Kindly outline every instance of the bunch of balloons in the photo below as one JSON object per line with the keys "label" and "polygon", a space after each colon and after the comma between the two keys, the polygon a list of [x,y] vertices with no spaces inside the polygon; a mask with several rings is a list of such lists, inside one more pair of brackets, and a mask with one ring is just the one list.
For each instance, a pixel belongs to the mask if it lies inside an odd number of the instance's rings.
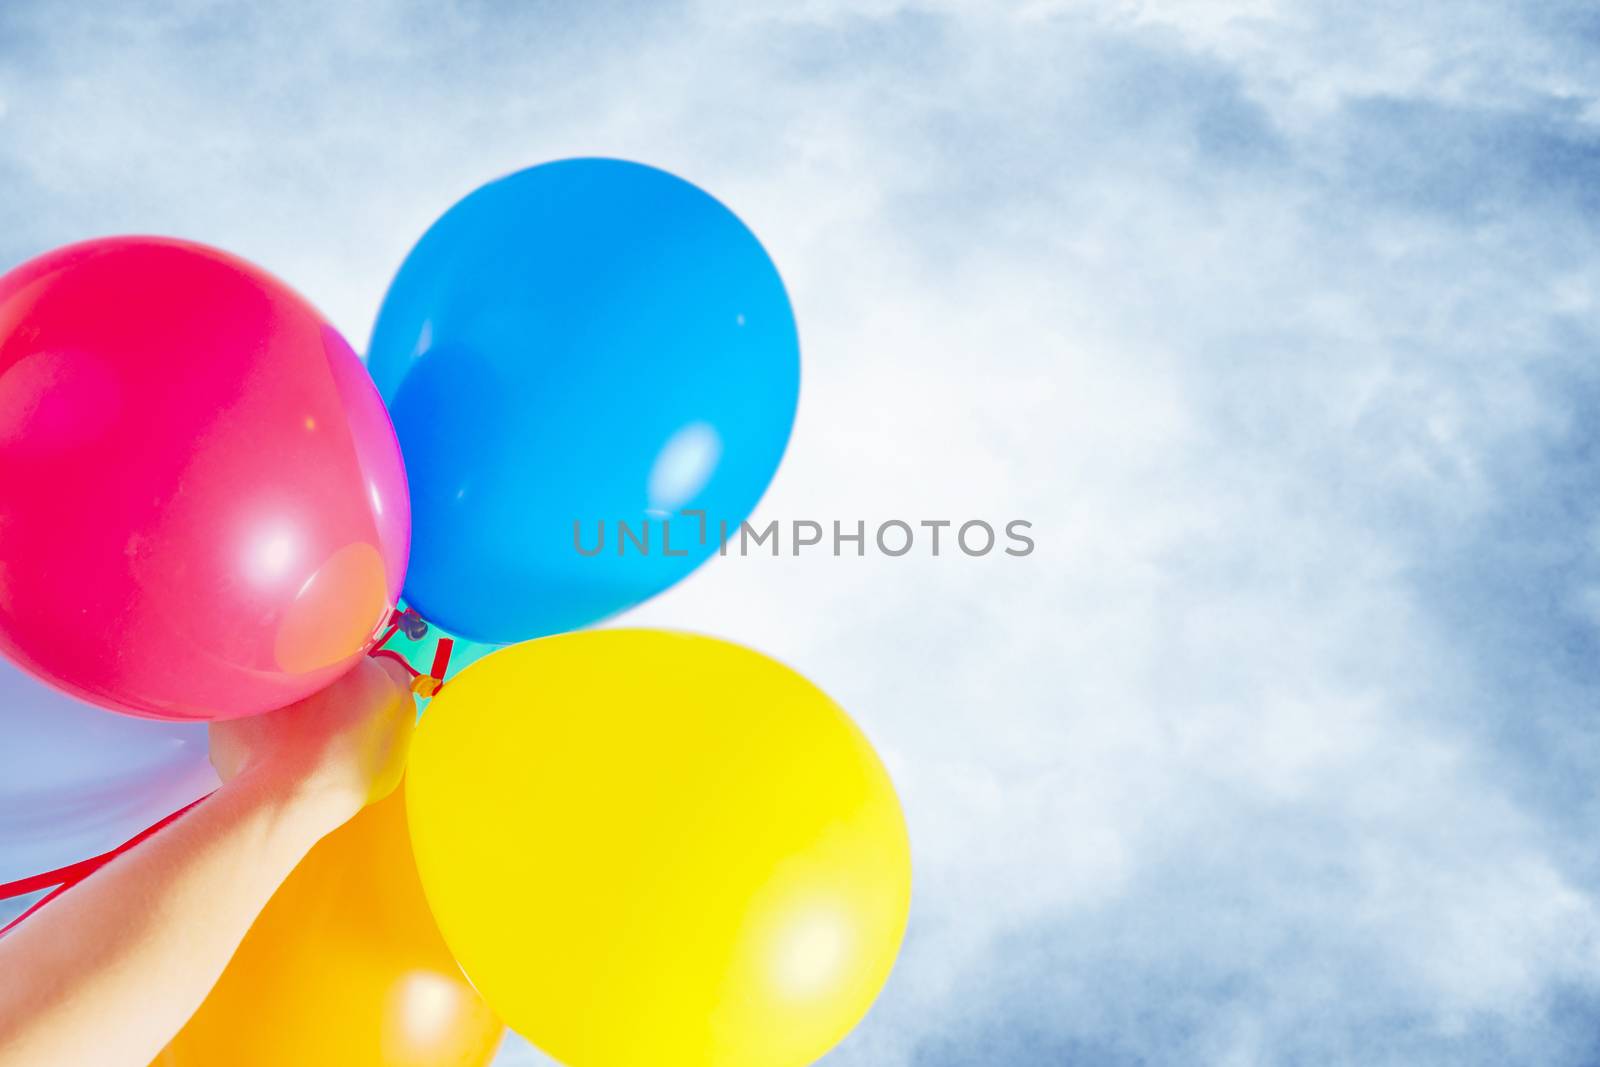
{"label": "bunch of balloons", "polygon": [[[89,241],[50,252],[0,277],[0,652],[62,693],[145,721],[146,739],[90,749],[94,780],[72,786],[105,795],[194,770],[198,722],[262,713],[318,691],[369,653],[417,655],[439,642],[404,788],[319,844],[262,913],[217,988],[158,1063],[486,1064],[506,1023],[570,1067],[673,1063],[776,1067],[814,1062],[857,1023],[887,978],[907,922],[910,870],[905,821],[885,769],[850,718],[800,674],[722,639],[651,630],[585,629],[674,585],[715,551],[704,531],[747,518],[782,460],[798,400],[796,323],[776,269],[752,233],[717,199],[662,170],[611,159],[573,159],[526,169],[478,189],[437,220],[407,257],[383,302],[365,363],[310,304],[266,272],[219,250],[179,240],[133,237]],[[654,546],[580,551],[579,525],[655,530]],[[34,724],[89,714],[53,696],[5,712]],[[76,725],[58,743],[93,743]]]}

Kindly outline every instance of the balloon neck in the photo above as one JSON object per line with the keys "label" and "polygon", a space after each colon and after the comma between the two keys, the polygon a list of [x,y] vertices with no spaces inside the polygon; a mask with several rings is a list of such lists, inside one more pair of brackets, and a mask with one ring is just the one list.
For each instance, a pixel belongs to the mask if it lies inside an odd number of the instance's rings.
{"label": "balloon neck", "polygon": [[436,644],[434,660],[428,675],[418,672],[402,654],[384,647],[396,632],[404,632],[413,642],[426,635],[430,627],[412,608],[392,612],[386,631],[369,652],[371,656],[391,659],[401,664],[411,677],[411,690],[418,695],[427,698],[437,695],[443,685],[453,650],[453,638],[441,637]]}
{"label": "balloon neck", "polygon": [[399,628],[413,641],[421,640],[428,632],[429,628],[428,623],[413,609],[408,607],[398,614],[398,620]]}

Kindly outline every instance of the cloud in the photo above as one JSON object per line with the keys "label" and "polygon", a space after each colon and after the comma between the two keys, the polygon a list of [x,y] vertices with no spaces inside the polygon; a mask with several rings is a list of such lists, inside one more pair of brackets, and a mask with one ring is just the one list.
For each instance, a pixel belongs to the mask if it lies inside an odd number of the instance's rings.
{"label": "cloud", "polygon": [[151,229],[203,238],[261,261],[307,291],[360,345],[391,270],[431,218],[476,183],[529,162],[580,152],[638,157],[681,172],[721,196],[760,233],[792,287],[807,364],[801,415],[785,468],[761,510],[772,519],[1031,518],[1040,547],[1030,558],[723,559],[628,619],[739,638],[799,666],[853,710],[893,766],[914,831],[919,884],[906,955],[875,1013],[829,1062],[883,1065],[1589,1062],[1597,996],[1595,650],[1600,595],[1595,480],[1596,22],[1580,5],[1249,3],[812,3],[566,8],[296,5],[243,17],[185,4],[154,20],[99,5],[10,4],[0,22],[1,252],[11,260],[92,232]]}

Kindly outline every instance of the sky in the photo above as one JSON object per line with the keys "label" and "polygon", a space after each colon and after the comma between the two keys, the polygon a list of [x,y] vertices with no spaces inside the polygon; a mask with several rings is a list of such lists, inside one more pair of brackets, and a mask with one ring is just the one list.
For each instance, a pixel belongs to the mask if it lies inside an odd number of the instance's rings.
{"label": "sky", "polygon": [[[916,878],[911,929],[895,975],[865,1024],[825,1061],[832,1067],[1600,1063],[1600,860],[1590,843],[1600,810],[1600,442],[1588,421],[1600,398],[1596,319],[1600,273],[1600,15],[1583,3],[1150,0],[616,4],[161,4],[7,2],[0,20],[0,267],[93,234],[152,232],[197,238],[256,260],[307,293],[361,349],[392,271],[428,222],[478,184],[520,167],[569,155],[619,155],[670,169],[718,195],[759,234],[787,281],[802,335],[803,397],[790,452],[756,520],[1029,519],[1038,547],[1030,557],[725,558],[618,622],[709,631],[778,656],[830,691],[864,727],[894,774],[912,831]],[[513,1040],[502,1066],[544,1062]]]}

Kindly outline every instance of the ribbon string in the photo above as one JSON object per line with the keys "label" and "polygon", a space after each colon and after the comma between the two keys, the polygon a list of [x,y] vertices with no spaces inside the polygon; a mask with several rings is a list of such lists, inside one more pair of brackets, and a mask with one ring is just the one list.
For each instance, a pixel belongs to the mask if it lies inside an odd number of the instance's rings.
{"label": "ribbon string", "polygon": [[[49,871],[0,884],[0,900],[12,899],[45,889],[52,890],[0,929],[1,937],[64,891],[78,884],[118,856],[128,851],[172,823],[209,797],[208,793],[143,830],[107,852]],[[389,658],[399,662],[412,678],[411,689],[418,694],[427,697],[435,696],[443,686],[453,647],[453,639],[439,638],[430,672],[425,675],[419,672],[399,653],[383,647],[409,620],[414,624],[406,628],[409,636],[415,628],[425,635],[427,625],[412,613],[394,610],[384,633],[369,652],[370,656]]]}
{"label": "ribbon string", "polygon": [[395,610],[392,614],[387,628],[369,655],[390,659],[401,664],[411,678],[411,687],[414,693],[427,698],[434,697],[442,689],[453,649],[453,638],[441,637],[436,644],[434,660],[429,673],[425,675],[415,669],[404,656],[383,646],[402,628],[414,640],[427,633],[427,624],[411,610],[403,611]]}
{"label": "ribbon string", "polygon": [[78,884],[111,861],[166,827],[209,797],[208,793],[143,830],[114,848],[98,855],[57,869],[6,883],[0,883],[0,900],[11,899],[54,886],[53,890],[0,929],[1,937],[23,920],[66,890]]}

